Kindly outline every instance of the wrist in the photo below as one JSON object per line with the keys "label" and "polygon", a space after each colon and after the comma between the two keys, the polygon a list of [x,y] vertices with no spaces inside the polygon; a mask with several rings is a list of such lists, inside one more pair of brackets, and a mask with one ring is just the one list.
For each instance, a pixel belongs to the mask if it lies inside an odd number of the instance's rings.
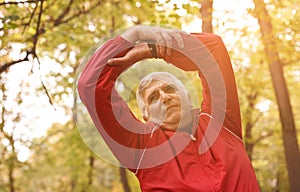
{"label": "wrist", "polygon": [[151,58],[158,58],[157,49],[156,44],[154,43],[147,43],[148,48],[151,54]]}
{"label": "wrist", "polygon": [[151,48],[152,50],[153,45],[156,45],[154,44],[152,44],[152,46],[149,47],[149,43],[144,42],[140,44],[143,44],[144,50],[144,54],[147,60],[147,58],[153,58],[153,54]]}

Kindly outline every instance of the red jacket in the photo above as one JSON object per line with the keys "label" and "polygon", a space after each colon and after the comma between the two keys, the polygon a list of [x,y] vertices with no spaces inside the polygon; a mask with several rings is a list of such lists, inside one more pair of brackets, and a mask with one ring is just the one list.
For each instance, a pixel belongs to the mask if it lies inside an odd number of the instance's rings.
{"label": "red jacket", "polygon": [[244,148],[242,137],[240,112],[234,76],[229,56],[221,38],[213,34],[200,33],[202,34],[184,35],[185,47],[184,51],[174,46],[173,55],[163,58],[168,62],[182,69],[198,71],[202,86],[203,100],[201,110],[194,110],[194,128],[192,134],[195,139],[191,139],[190,133],[159,128],[151,122],[143,123],[136,118],[114,88],[116,79],[129,66],[107,66],[107,59],[124,55],[133,45],[119,36],[107,42],[94,54],[85,67],[78,82],[78,89],[81,100],[87,108],[98,130],[114,154],[123,166],[134,172],[139,180],[142,191],[167,191],[184,192],[201,191],[205,192],[212,191],[232,191],[249,192],[259,191],[257,180],[251,163]]}

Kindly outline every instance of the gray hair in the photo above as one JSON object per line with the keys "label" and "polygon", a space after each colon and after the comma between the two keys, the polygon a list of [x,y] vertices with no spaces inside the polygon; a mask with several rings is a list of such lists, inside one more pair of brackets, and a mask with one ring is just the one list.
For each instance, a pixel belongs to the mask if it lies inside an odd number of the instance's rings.
{"label": "gray hair", "polygon": [[149,74],[142,78],[139,84],[136,94],[137,103],[140,110],[144,115],[145,106],[145,102],[143,98],[143,94],[144,90],[152,81],[153,80],[157,80],[165,82],[172,86],[177,90],[175,91],[180,91],[184,93],[184,94],[188,99],[188,92],[186,88],[180,80],[178,79],[173,75],[167,72],[153,72]]}

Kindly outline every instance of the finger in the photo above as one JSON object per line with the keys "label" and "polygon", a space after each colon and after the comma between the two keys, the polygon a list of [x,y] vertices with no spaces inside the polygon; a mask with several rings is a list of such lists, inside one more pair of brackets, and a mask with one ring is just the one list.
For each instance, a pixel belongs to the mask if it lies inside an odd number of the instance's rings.
{"label": "finger", "polygon": [[187,34],[185,32],[177,31],[176,32],[171,34],[174,38],[179,47],[179,48],[183,49],[184,47],[184,42],[182,36],[183,34]]}
{"label": "finger", "polygon": [[114,58],[108,60],[108,65],[116,65],[114,66],[122,65],[126,65],[127,62],[128,64],[128,58],[125,56],[126,57]]}
{"label": "finger", "polygon": [[158,57],[163,57],[165,54],[165,42],[163,37],[161,33],[158,33],[156,38],[157,46],[158,44],[157,48],[159,49],[157,49]]}
{"label": "finger", "polygon": [[171,37],[169,32],[165,31],[161,33],[163,34],[162,35],[164,39],[165,43],[165,47],[167,55],[171,55],[172,51],[172,37]]}
{"label": "finger", "polygon": [[163,45],[156,45],[157,49],[157,58],[163,58],[165,54],[166,47]]}

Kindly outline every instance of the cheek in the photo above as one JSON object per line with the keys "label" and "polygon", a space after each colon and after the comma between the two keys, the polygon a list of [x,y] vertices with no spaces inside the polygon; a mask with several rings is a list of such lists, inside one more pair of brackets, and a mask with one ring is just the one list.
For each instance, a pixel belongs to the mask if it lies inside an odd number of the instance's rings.
{"label": "cheek", "polygon": [[179,98],[182,108],[187,108],[191,107],[192,104],[190,98],[186,95],[183,93],[178,94],[179,96]]}
{"label": "cheek", "polygon": [[165,114],[166,110],[166,109],[165,105],[158,101],[149,105],[149,110],[150,116],[163,116]]}

